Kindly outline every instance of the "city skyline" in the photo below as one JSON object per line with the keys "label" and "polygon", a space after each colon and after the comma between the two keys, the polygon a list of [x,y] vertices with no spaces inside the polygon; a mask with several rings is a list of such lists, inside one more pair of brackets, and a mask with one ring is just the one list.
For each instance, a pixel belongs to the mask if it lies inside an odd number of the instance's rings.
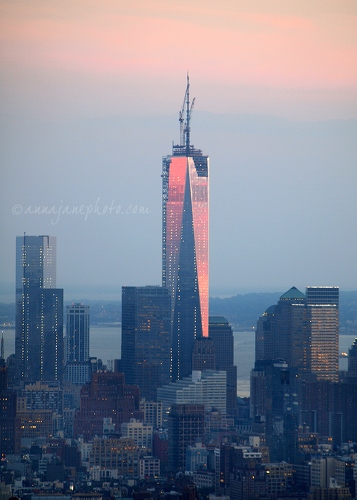
{"label": "city skyline", "polygon": [[[79,295],[95,286],[109,288],[118,300],[122,285],[160,285],[161,184],[158,163],[164,144],[177,143],[177,118],[186,72],[190,73],[195,104],[192,119],[192,142],[208,152],[212,161],[210,273],[210,296],[286,289],[293,284],[301,289],[310,283],[336,285],[342,290],[355,290],[357,281],[354,249],[357,245],[355,188],[357,171],[355,167],[357,118],[356,94],[357,80],[355,30],[357,7],[353,1],[303,2],[293,6],[279,1],[273,5],[257,0],[234,5],[227,0],[217,7],[201,4],[149,2],[123,6],[109,0],[102,4],[78,2],[74,6],[39,1],[33,11],[26,2],[2,3],[2,112],[3,120],[1,224],[3,264],[1,271],[6,296],[15,283],[13,241],[18,234],[56,234],[59,242],[58,284],[66,290],[67,300],[87,298]],[[38,213],[47,208],[50,214]]]}

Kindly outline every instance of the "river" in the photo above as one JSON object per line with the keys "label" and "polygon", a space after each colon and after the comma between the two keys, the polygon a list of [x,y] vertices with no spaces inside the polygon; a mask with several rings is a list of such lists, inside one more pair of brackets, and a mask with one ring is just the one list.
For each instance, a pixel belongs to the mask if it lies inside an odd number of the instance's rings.
{"label": "river", "polygon": [[[254,330],[249,331],[234,331],[234,359],[237,367],[238,383],[238,394],[241,398],[249,396],[250,380],[250,371],[254,365],[254,350],[255,336]],[[90,356],[95,356],[101,359],[104,364],[114,359],[120,359],[121,355],[121,328],[119,324],[116,325],[97,325],[91,326],[90,333]],[[13,328],[3,329],[5,353],[5,358],[14,352],[15,344],[15,333]],[[339,353],[348,351],[354,340],[354,336],[344,335],[340,335],[339,342]],[[347,370],[347,358],[340,358],[339,363],[340,370]]]}

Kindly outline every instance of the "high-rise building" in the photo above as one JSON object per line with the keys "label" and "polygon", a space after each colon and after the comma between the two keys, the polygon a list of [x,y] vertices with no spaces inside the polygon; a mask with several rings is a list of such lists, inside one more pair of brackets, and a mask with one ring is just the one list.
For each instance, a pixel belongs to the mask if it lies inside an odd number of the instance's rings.
{"label": "high-rise building", "polygon": [[256,329],[255,356],[255,361],[282,359],[288,363],[290,367],[298,367],[301,371],[305,371],[309,370],[310,357],[309,350],[309,332],[307,320],[306,296],[295,287],[293,287],[282,295],[277,304],[268,308],[262,317],[258,320]]}
{"label": "high-rise building", "polygon": [[308,309],[308,317],[310,332],[311,354],[311,372],[316,375],[318,380],[329,380],[337,382],[339,377],[338,368],[339,325],[339,288],[328,286],[307,286],[306,293]]}
{"label": "high-rise building", "polygon": [[18,371],[17,378],[26,382],[34,382],[38,380],[49,381],[61,380],[63,372],[63,289],[56,289],[56,238],[48,236],[24,236],[16,238],[16,315],[15,338],[15,358]]}
{"label": "high-rise building", "polygon": [[141,396],[149,400],[156,400],[156,389],[170,381],[170,297],[167,289],[159,286],[148,286],[140,287],[124,286],[122,290],[122,333],[121,368],[125,375],[125,379],[128,384],[137,384],[140,388]]}
{"label": "high-rise building", "polygon": [[237,368],[234,364],[234,339],[232,327],[226,319],[222,316],[209,316],[209,337],[213,343],[215,351],[215,370],[224,370],[227,374],[227,415],[235,415],[237,406]]}
{"label": "high-rise building", "polygon": [[202,337],[198,338],[194,341],[192,355],[192,371],[216,370],[215,352],[215,348],[211,338],[206,337]]}
{"label": "high-rise building", "polygon": [[139,410],[140,393],[138,387],[134,386],[130,386],[125,383],[125,378],[123,373],[115,372],[97,372],[92,375],[91,382],[82,386],[80,400],[80,407],[76,412],[74,422],[74,437],[83,436],[85,440],[91,439],[96,435],[103,435],[103,419],[111,418],[116,432],[120,432],[120,427],[123,422],[128,422],[131,417],[138,418],[143,414]]}
{"label": "high-rise building", "polygon": [[281,296],[277,304],[268,308],[262,317],[258,320],[256,332],[255,355],[256,361],[268,360],[272,361],[282,359],[286,361],[291,368],[298,368],[301,374],[311,374],[319,380],[323,379],[338,382],[338,336],[339,314],[339,288],[326,286],[308,286],[306,290],[306,296],[294,287]]}
{"label": "high-rise building", "polygon": [[206,370],[202,372],[198,371],[193,371],[191,376],[169,384],[158,389],[157,394],[157,399],[162,402],[164,411],[168,411],[169,408],[176,404],[203,404],[206,411],[218,410],[222,415],[226,414],[226,383],[227,376],[225,371],[210,370]]}
{"label": "high-rise building", "polygon": [[90,317],[89,306],[79,303],[75,303],[66,307],[67,320],[66,327],[66,362],[85,362],[89,360],[89,337]]}
{"label": "high-rise building", "polygon": [[208,336],[208,303],[209,295],[208,280],[209,212],[208,157],[190,143],[190,122],[192,106],[189,93],[189,81],[187,77],[187,84],[183,107],[180,114],[181,136],[179,145],[174,145],[172,154],[163,158],[162,178],[163,184],[163,211],[162,280],[163,286],[169,288],[172,304],[172,380],[188,377],[192,370],[192,353],[193,343],[196,338]]}
{"label": "high-rise building", "polygon": [[193,446],[198,442],[203,440],[204,436],[204,406],[197,404],[177,404],[172,407],[169,416],[169,445],[168,450],[169,470],[173,472],[184,471],[186,464],[186,451],[189,446]]}
{"label": "high-rise building", "polygon": [[348,368],[346,376],[350,378],[350,380],[355,379],[357,384],[357,338],[355,338],[352,345],[348,352]]}
{"label": "high-rise building", "polygon": [[20,420],[16,413],[17,396],[15,391],[9,389],[7,385],[7,368],[4,363],[0,363],[0,459],[3,459],[6,455],[19,453],[21,448],[20,437]]}
{"label": "high-rise building", "polygon": [[90,381],[91,375],[91,370],[89,358],[90,307],[87,305],[75,303],[66,307],[66,314],[67,318],[66,325],[66,365],[65,367],[66,379],[75,384],[83,384]]}

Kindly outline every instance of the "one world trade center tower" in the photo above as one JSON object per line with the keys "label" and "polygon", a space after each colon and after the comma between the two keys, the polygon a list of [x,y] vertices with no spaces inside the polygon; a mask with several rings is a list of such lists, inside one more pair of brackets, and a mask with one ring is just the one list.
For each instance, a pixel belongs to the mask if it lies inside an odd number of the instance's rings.
{"label": "one world trade center tower", "polygon": [[189,80],[187,76],[187,85],[183,104],[180,114],[180,145],[173,145],[172,154],[163,158],[162,178],[163,182],[163,236],[162,257],[163,261],[162,276],[163,286],[169,289],[172,302],[172,345],[171,374],[173,381],[189,376],[192,370],[192,349],[195,338],[208,337],[209,264],[209,159],[201,151],[190,144],[190,121],[194,100],[190,102],[189,87]]}

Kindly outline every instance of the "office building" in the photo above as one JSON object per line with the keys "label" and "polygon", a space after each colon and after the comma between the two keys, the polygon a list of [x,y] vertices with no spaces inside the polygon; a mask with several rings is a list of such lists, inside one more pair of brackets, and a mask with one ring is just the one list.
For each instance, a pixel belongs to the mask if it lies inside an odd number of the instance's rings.
{"label": "office building", "polygon": [[89,382],[91,377],[91,368],[89,359],[90,337],[90,309],[88,305],[75,303],[66,307],[66,363],[65,370],[66,380],[76,384],[83,384]]}
{"label": "office building", "polygon": [[16,392],[8,388],[7,379],[7,368],[3,362],[0,365],[0,459],[3,460],[6,455],[20,453],[21,446],[20,439],[20,420],[16,411],[17,399]]}
{"label": "office building", "polygon": [[89,306],[79,303],[75,303],[66,307],[67,322],[66,323],[66,362],[85,362],[89,360],[89,339],[90,317]]}
{"label": "office building", "polygon": [[255,361],[272,360],[285,360],[291,368],[298,368],[301,375],[305,377],[311,374],[319,380],[323,379],[338,382],[338,347],[339,293],[338,287],[318,286],[311,286],[306,288],[306,296],[294,287],[281,296],[277,304],[268,308],[264,314],[257,322],[255,349]]}
{"label": "office building", "polygon": [[158,429],[162,428],[163,416],[162,402],[140,400],[140,409],[143,413],[144,417],[144,422],[148,423],[152,425],[154,429]]}
{"label": "office building", "polygon": [[354,383],[357,383],[357,338],[355,338],[351,347],[348,352],[348,366],[347,375],[350,379],[351,380],[355,380],[356,382]]}
{"label": "office building", "polygon": [[208,451],[206,447],[201,442],[197,442],[194,446],[188,446],[186,452],[186,471],[193,472],[199,470],[207,470],[208,455]]}
{"label": "office building", "polygon": [[190,122],[192,106],[189,94],[189,81],[188,78],[184,102],[180,115],[181,133],[180,144],[173,146],[172,154],[163,158],[162,181],[163,208],[162,261],[162,284],[169,289],[172,305],[171,315],[172,323],[172,381],[189,376],[192,370],[192,349],[195,338],[208,337],[208,313],[209,285],[208,281],[209,213],[208,157],[190,143]]}
{"label": "office building", "polygon": [[62,415],[63,409],[63,391],[58,382],[48,383],[38,381],[34,384],[25,385],[24,390],[18,391],[18,395],[25,399],[25,405],[24,409],[28,411],[33,410],[50,410],[55,413]]}
{"label": "office building", "polygon": [[80,407],[76,412],[74,422],[74,437],[82,436],[87,440],[92,439],[96,435],[103,435],[103,419],[111,418],[116,432],[120,432],[120,427],[123,422],[129,422],[131,417],[138,418],[142,415],[139,411],[139,404],[140,396],[138,387],[126,385],[123,373],[115,372],[97,372],[92,375],[91,382],[82,386],[80,400]]}
{"label": "office building", "polygon": [[204,371],[193,371],[191,376],[169,384],[158,389],[157,394],[157,399],[162,402],[164,411],[168,411],[169,408],[176,404],[203,404],[206,411],[210,411],[214,409],[218,410],[222,415],[226,415],[226,371],[206,370]]}
{"label": "office building", "polygon": [[186,451],[189,446],[193,446],[200,441],[202,442],[204,437],[204,406],[197,404],[180,404],[172,406],[169,416],[169,424],[168,429],[169,433],[168,452],[168,467],[171,472],[185,471],[186,465]]}
{"label": "office building", "polygon": [[298,418],[300,410],[298,396],[298,372],[297,368],[291,368],[283,361],[278,361],[272,362],[268,360],[266,361],[256,361],[254,370],[251,371],[250,415],[254,420],[258,417],[267,424],[265,426],[266,442],[269,448],[270,458],[273,462],[285,460],[293,464],[297,457],[298,441]]}
{"label": "office building", "polygon": [[156,389],[170,382],[170,298],[167,288],[156,286],[135,287],[125,286],[122,290],[122,333],[121,368],[125,375],[126,383],[140,386],[141,396],[148,400],[156,400]]}
{"label": "office building", "polygon": [[15,357],[17,369],[17,380],[28,382],[62,380],[64,351],[63,346],[63,289],[56,289],[56,238],[48,236],[24,236],[16,238],[16,315],[15,338]]}
{"label": "office building", "polygon": [[272,361],[281,359],[287,362],[290,367],[298,367],[300,371],[305,372],[309,371],[310,363],[310,354],[309,331],[307,317],[306,296],[295,287],[293,287],[282,295],[277,304],[269,307],[261,318],[257,321],[255,348],[255,361],[268,360]]}
{"label": "office building", "polygon": [[124,437],[116,438],[108,438],[94,437],[89,456],[90,473],[95,470],[104,472],[104,478],[101,474],[96,480],[107,480],[111,471],[116,471],[115,479],[119,476],[138,476],[139,470],[138,464],[140,455],[140,450],[133,440]]}
{"label": "office building", "polygon": [[139,475],[140,479],[154,478],[158,478],[160,475],[160,459],[149,456],[145,456],[140,458],[139,463]]}
{"label": "office building", "polygon": [[339,323],[339,288],[328,286],[308,286],[306,289],[306,294],[308,310],[308,318],[310,329],[311,357],[311,372],[316,375],[318,380],[329,380],[337,383],[339,377],[338,370]]}
{"label": "office building", "polygon": [[216,370],[215,348],[212,340],[208,337],[202,337],[198,338],[194,341],[192,353],[192,371]]}
{"label": "office building", "polygon": [[339,446],[344,442],[355,442],[357,439],[357,429],[354,419],[350,416],[357,414],[357,384],[353,383],[349,383],[348,377],[345,381],[336,383],[325,379],[306,381],[302,384],[301,411],[301,423],[313,432],[318,434],[323,437],[333,439],[333,444]]}
{"label": "office building", "polygon": [[226,319],[222,316],[209,316],[209,337],[213,342],[215,353],[215,370],[224,370],[227,374],[227,414],[233,416],[236,414],[237,404],[237,368],[234,364],[234,339],[232,327]]}
{"label": "office building", "polygon": [[145,453],[151,454],[152,450],[153,436],[153,427],[151,424],[134,419],[136,418],[131,418],[129,422],[123,422],[121,425],[121,436],[125,438],[129,438],[133,440],[136,445],[141,448],[142,452],[143,452],[145,448]]}

